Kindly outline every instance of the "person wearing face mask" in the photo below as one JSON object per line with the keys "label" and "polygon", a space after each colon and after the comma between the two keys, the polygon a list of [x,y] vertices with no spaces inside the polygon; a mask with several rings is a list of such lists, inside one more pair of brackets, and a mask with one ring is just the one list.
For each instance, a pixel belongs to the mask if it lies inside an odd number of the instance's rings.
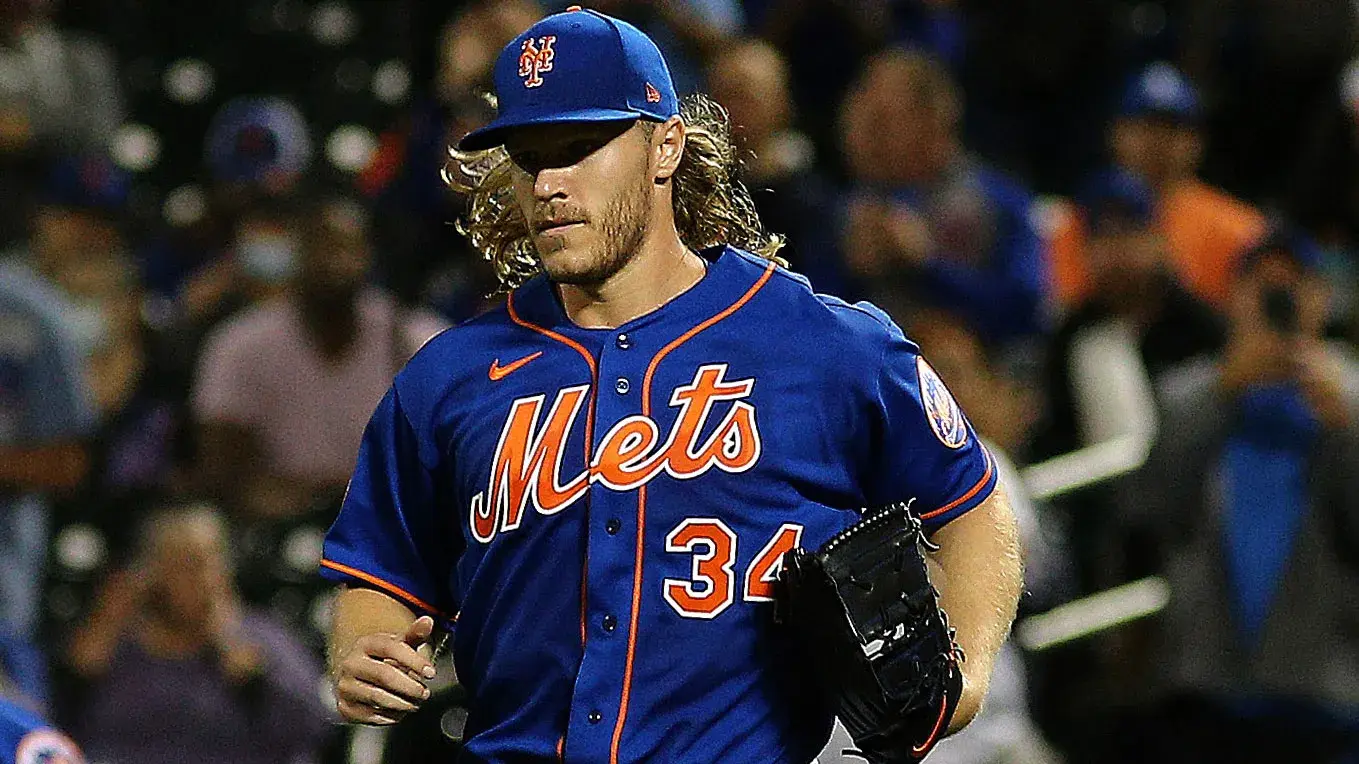
{"label": "person wearing face mask", "polygon": [[291,240],[262,227],[246,228],[237,253],[242,270],[271,295],[212,330],[205,342],[191,395],[191,408],[198,425],[198,470],[203,486],[231,507],[254,516],[292,516],[307,509],[315,500],[343,490],[368,413],[383,394],[397,368],[428,338],[444,327],[441,320],[429,313],[404,314],[390,296],[366,283],[371,260],[365,211],[347,200],[331,199],[303,204]]}
{"label": "person wearing face mask", "polygon": [[1154,529],[1162,538],[1172,599],[1160,623],[1155,659],[1145,675],[1155,703],[1144,722],[1158,734],[1129,734],[1148,761],[1262,760],[1331,762],[1354,754],[1359,715],[1359,570],[1354,554],[1359,537],[1359,364],[1323,338],[1328,303],[1316,248],[1298,235],[1281,230],[1244,255],[1231,291],[1227,346],[1217,357],[1169,371],[1160,384],[1160,434],[1144,469],[1128,483],[1119,515],[1131,526]]}
{"label": "person wearing face mask", "polygon": [[180,377],[166,351],[166,336],[143,320],[144,292],[133,262],[121,250],[113,250],[102,255],[69,262],[58,275],[59,282],[78,307],[78,314],[99,337],[83,364],[97,423],[88,441],[89,469],[80,491],[57,503],[57,523],[82,522],[98,526],[115,547],[129,542],[130,519],[146,510],[175,480],[184,418]]}

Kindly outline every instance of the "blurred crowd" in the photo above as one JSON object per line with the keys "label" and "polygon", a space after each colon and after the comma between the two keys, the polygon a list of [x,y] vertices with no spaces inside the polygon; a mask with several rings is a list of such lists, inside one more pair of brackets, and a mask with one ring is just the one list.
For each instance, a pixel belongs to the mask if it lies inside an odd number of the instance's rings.
{"label": "blurred crowd", "polygon": [[[707,91],[728,109],[763,223],[788,238],[785,257],[820,290],[884,307],[922,347],[998,457],[1023,527],[1028,573],[1020,620],[1132,581],[1164,580],[1170,599],[1151,616],[1049,643],[1008,646],[983,717],[931,756],[941,762],[1359,762],[1359,98],[1359,9],[1347,0],[855,0],[600,0],[590,6],[635,22],[663,47],[679,92]],[[429,336],[496,303],[496,282],[451,224],[462,210],[439,176],[449,143],[490,118],[490,67],[502,45],[558,4],[533,0],[249,0],[234,2],[0,0],[0,697],[67,728],[94,763],[261,762],[438,761],[457,745],[457,687],[376,744],[338,726],[321,678],[329,593],[313,573],[366,420],[395,373]]]}

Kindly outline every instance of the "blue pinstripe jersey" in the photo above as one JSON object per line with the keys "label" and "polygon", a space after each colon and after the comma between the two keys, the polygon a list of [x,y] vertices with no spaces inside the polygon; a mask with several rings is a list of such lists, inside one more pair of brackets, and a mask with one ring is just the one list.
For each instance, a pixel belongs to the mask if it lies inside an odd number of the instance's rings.
{"label": "blue pinstripe jersey", "polygon": [[994,464],[945,387],[910,340],[878,309],[813,293],[805,279],[732,247],[703,251],[709,267],[699,283],[660,308],[615,329],[582,329],[568,320],[552,286],[540,276],[514,291],[503,306],[434,338],[399,374],[366,430],[344,505],[326,540],[322,572],[333,580],[376,586],[451,627],[455,667],[474,700],[467,728],[467,756],[473,760],[710,761],[807,762],[817,754],[829,735],[831,719],[825,708],[794,704],[805,676],[773,618],[773,585],[782,553],[797,545],[814,548],[857,520],[859,508],[909,499],[931,530],[980,504],[996,485]]}
{"label": "blue pinstripe jersey", "polygon": [[69,738],[52,728],[40,717],[7,700],[0,698],[0,764],[84,764],[84,759],[78,747]]}

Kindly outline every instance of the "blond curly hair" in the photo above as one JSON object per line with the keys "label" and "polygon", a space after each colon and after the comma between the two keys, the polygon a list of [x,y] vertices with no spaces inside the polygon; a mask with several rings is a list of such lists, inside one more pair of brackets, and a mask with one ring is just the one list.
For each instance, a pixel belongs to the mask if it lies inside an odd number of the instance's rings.
{"label": "blond curly hair", "polygon": [[[679,113],[685,125],[685,148],[672,182],[674,219],[681,241],[693,251],[727,243],[787,266],[777,253],[786,241],[783,236],[765,231],[758,217],[751,195],[740,179],[741,160],[732,140],[730,120],[725,108],[706,95],[694,94],[682,100]],[[510,181],[512,165],[503,147],[467,152],[454,147],[449,149],[449,159],[442,172],[445,183],[456,192],[469,196],[467,211],[456,223],[457,228],[493,267],[503,291],[511,290],[540,272],[541,266],[521,211],[514,199]],[[642,122],[653,130],[655,122]]]}

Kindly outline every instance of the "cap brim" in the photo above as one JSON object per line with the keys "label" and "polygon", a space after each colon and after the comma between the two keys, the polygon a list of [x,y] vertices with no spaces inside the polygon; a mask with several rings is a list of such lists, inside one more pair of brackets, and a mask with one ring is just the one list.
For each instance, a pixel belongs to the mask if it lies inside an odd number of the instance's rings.
{"label": "cap brim", "polygon": [[496,119],[481,128],[470,132],[458,142],[458,150],[473,151],[489,149],[503,144],[507,133],[516,128],[536,125],[566,123],[626,121],[634,120],[649,116],[640,112],[611,109],[586,109],[518,119]]}

